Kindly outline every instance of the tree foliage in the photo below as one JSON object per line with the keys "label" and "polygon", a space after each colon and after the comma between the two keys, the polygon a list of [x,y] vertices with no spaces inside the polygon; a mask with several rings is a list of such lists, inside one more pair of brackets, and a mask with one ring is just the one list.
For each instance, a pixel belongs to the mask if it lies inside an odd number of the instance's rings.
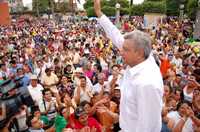
{"label": "tree foliage", "polygon": [[143,4],[143,8],[144,12],[153,13],[166,13],[166,1],[153,1],[155,2],[149,1],[145,1]]}
{"label": "tree foliage", "polygon": [[180,3],[184,1],[185,0],[166,0],[167,11],[167,15],[172,16],[179,16],[180,9],[179,11],[179,9]]}
{"label": "tree foliage", "polygon": [[136,16],[143,16],[144,15],[144,11],[143,4],[139,4],[141,5],[133,5],[131,8],[131,15]]}
{"label": "tree foliage", "polygon": [[49,0],[33,0],[33,4],[32,2],[33,6],[33,11],[35,11],[36,13],[38,7],[39,12],[46,12],[49,7]]}
{"label": "tree foliage", "polygon": [[90,7],[86,9],[86,10],[88,17],[92,17],[95,16],[94,7]]}
{"label": "tree foliage", "polygon": [[188,0],[186,7],[186,11],[189,18],[190,17],[191,19],[195,19],[197,9],[198,5],[198,1],[196,0]]}
{"label": "tree foliage", "polygon": [[[102,10],[106,15],[111,16],[115,16],[115,4],[118,2],[121,6],[121,15],[128,14],[129,14],[129,4],[128,0],[112,0],[108,1],[106,0],[102,0],[101,2]],[[93,0],[87,0],[85,4],[84,3],[84,8],[85,8],[89,17],[95,16],[93,5]]]}

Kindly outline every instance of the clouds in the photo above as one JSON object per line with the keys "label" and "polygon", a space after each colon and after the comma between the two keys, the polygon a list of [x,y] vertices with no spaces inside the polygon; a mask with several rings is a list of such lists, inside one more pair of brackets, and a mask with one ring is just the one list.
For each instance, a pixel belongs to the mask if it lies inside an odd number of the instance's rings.
{"label": "clouds", "polygon": [[133,0],[133,4],[140,4],[145,0]]}
{"label": "clouds", "polygon": [[23,4],[26,6],[30,4],[31,2],[32,4],[32,0],[23,0]]}

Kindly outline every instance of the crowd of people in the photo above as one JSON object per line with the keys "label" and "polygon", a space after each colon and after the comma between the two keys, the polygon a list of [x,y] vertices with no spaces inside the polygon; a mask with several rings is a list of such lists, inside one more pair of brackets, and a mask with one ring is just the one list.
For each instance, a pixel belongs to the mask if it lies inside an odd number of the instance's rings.
{"label": "crowd of people", "polygon": [[[115,116],[119,114],[120,96],[120,90],[119,83],[124,73],[125,65],[118,49],[112,43],[105,34],[96,20],[89,20],[77,21],[74,19],[70,19],[57,22],[46,19],[33,18],[22,18],[8,26],[0,26],[0,83],[3,84],[8,80],[13,80],[20,79],[21,87],[8,90],[6,93],[1,91],[0,96],[11,96],[17,93],[30,97],[29,101],[21,99],[21,103],[15,107],[16,113],[6,121],[1,130],[1,131],[32,132],[41,132],[45,131],[50,132],[74,131],[87,132],[116,132],[120,130],[119,121]],[[148,33],[152,39],[153,55],[159,67],[163,77],[164,85],[163,107],[162,114],[162,132],[168,132],[172,131],[177,132],[200,132],[200,47],[191,42],[192,30],[192,22],[189,20],[180,21],[175,17],[167,17],[151,28],[150,29],[144,28],[143,17],[132,17],[128,19],[121,19],[121,27],[120,32],[125,33],[138,29]],[[1,99],[1,119],[7,115],[7,110]]]}

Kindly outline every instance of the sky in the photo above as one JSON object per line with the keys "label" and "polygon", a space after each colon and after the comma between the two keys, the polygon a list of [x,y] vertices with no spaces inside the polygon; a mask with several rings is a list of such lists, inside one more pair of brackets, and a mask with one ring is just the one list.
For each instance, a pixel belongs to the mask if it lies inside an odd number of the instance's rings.
{"label": "sky", "polygon": [[[28,4],[32,3],[32,0],[23,0],[24,5],[26,6]],[[145,0],[134,0],[133,3],[135,4],[139,4],[143,2]],[[77,6],[82,7],[82,5],[84,2],[84,0],[79,0],[81,1],[81,5],[79,5]]]}

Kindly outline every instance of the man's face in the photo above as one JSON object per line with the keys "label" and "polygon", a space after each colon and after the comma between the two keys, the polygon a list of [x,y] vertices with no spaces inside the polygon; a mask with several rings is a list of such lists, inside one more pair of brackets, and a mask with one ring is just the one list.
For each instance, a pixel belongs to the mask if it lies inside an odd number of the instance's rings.
{"label": "man's face", "polygon": [[102,76],[100,77],[99,75],[98,80],[99,84],[103,85],[104,83],[104,77]]}
{"label": "man's face", "polygon": [[127,40],[125,39],[121,52],[121,54],[123,58],[124,62],[130,66],[133,66],[137,64],[136,61],[137,61],[139,56],[141,56],[138,51],[134,50],[133,44],[131,43],[134,43],[130,41],[132,40]]}
{"label": "man's face", "polygon": [[88,116],[85,112],[85,114],[82,114],[78,119],[81,124],[85,126],[88,124]]}
{"label": "man's face", "polygon": [[180,76],[176,76],[175,82],[176,81],[178,84],[181,80],[181,77]]}
{"label": "man's face", "polygon": [[40,119],[36,117],[35,117],[31,120],[31,124],[33,128],[38,129],[42,128],[43,125]]}
{"label": "man's face", "polygon": [[51,76],[51,71],[47,71],[49,72],[46,72],[47,76]]}
{"label": "man's face", "polygon": [[116,66],[114,66],[112,70],[112,74],[114,75],[118,75],[119,71],[119,68]]}
{"label": "man's face", "polygon": [[36,87],[37,85],[37,80],[33,79],[32,81],[31,79],[31,83],[32,87]]}
{"label": "man's face", "polygon": [[115,97],[119,99],[120,99],[121,95],[120,90],[115,89],[113,95]]}
{"label": "man's face", "polygon": [[17,74],[19,75],[17,76],[22,76],[23,74],[23,70],[21,68],[20,70],[18,70]]}
{"label": "man's face", "polygon": [[67,84],[68,80],[67,77],[63,76],[62,79],[62,84]]}
{"label": "man's face", "polygon": [[44,95],[45,99],[46,99],[50,100],[52,96],[51,92],[50,91],[46,91],[45,93],[45,97]]}
{"label": "man's face", "polygon": [[86,81],[83,77],[81,80],[80,78],[80,86],[82,87],[86,87]]}

